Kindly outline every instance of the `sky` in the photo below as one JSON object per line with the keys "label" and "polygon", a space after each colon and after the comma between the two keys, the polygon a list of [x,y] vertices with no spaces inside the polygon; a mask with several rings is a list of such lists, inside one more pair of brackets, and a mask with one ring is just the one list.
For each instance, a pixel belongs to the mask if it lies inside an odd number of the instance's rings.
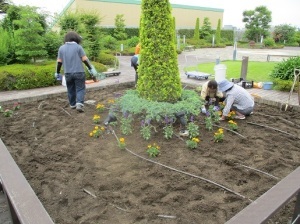
{"label": "sky", "polygon": [[[224,9],[223,20],[223,25],[232,25],[238,28],[244,28],[244,24],[242,21],[243,17],[242,15],[243,11],[248,10],[254,10],[258,6],[266,6],[268,10],[272,11],[272,19],[271,26],[286,24],[294,26],[300,28],[300,0],[287,0],[283,1],[275,0],[170,0],[170,3],[207,7],[217,8]],[[54,13],[60,13],[67,4],[68,4],[69,0],[12,0],[13,3],[17,5],[26,5],[35,6],[40,8],[45,11],[47,11],[54,15]]]}

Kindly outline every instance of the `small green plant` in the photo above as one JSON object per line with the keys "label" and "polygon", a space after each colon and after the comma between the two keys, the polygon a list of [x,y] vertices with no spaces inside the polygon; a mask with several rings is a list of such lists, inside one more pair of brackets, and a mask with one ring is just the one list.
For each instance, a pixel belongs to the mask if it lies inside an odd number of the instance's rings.
{"label": "small green plant", "polygon": [[186,142],[187,147],[190,149],[196,149],[198,147],[198,143],[200,142],[199,138],[191,138],[193,139],[188,139]]}
{"label": "small green plant", "polygon": [[145,140],[149,140],[151,137],[151,127],[150,120],[146,121],[145,123],[144,119],[141,123],[141,129],[140,131],[142,136]]}
{"label": "small green plant", "polygon": [[100,116],[98,115],[94,115],[93,117],[93,121],[95,124],[99,124],[100,122]]}
{"label": "small green plant", "polygon": [[13,115],[13,111],[9,109],[6,109],[6,111],[5,109],[3,113],[5,117],[11,117]]}
{"label": "small green plant", "polygon": [[125,140],[124,138],[120,138],[118,142],[119,143],[119,147],[122,149],[125,149],[126,145]]}
{"label": "small green plant", "polygon": [[195,137],[199,136],[199,126],[197,125],[193,122],[189,122],[187,128],[187,129],[189,133],[189,138],[191,139]]}
{"label": "small green plant", "polygon": [[173,125],[173,119],[168,117],[169,116],[165,116],[164,123],[165,123],[165,127],[163,129],[164,137],[167,139],[171,139],[174,133],[173,127],[172,123]]}
{"label": "small green plant", "polygon": [[171,139],[173,135],[174,132],[173,127],[171,124],[166,125],[163,129],[164,137],[167,139]]}
{"label": "small green plant", "polygon": [[150,157],[157,157],[159,155],[160,151],[160,147],[155,143],[151,144],[153,145],[148,145],[148,147],[147,152]]}
{"label": "small green plant", "polygon": [[213,128],[213,122],[211,116],[206,116],[205,119],[205,124],[206,130],[207,128],[210,132]]}
{"label": "small green plant", "polygon": [[120,128],[122,133],[122,134],[127,135],[132,133],[132,123],[133,119],[132,118],[128,113],[124,113],[123,118],[122,116],[120,120],[121,124]]}
{"label": "small green plant", "polygon": [[224,136],[223,129],[221,128],[219,128],[217,132],[214,133],[214,142],[222,142],[224,138]]}
{"label": "small green plant", "polygon": [[102,104],[98,103],[96,106],[96,110],[100,113],[104,111],[105,110],[105,106]]}
{"label": "small green plant", "polygon": [[90,137],[99,138],[101,134],[102,135],[104,133],[105,129],[104,127],[100,127],[96,125],[94,128],[94,130],[92,130],[89,134]]}
{"label": "small green plant", "polygon": [[232,120],[229,120],[228,123],[229,129],[234,131],[238,130],[238,126],[237,123]]}
{"label": "small green plant", "polygon": [[[13,104],[13,110],[15,111],[20,109],[20,104],[17,102]],[[0,109],[0,111],[1,111],[1,110]]]}

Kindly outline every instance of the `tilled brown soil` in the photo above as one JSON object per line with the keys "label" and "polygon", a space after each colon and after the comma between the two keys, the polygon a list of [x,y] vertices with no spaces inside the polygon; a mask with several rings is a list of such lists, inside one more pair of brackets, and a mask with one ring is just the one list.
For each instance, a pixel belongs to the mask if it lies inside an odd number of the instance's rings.
{"label": "tilled brown soil", "polygon": [[[11,117],[0,116],[0,136],[55,223],[59,224],[92,223],[110,224],[115,223],[170,223],[175,224],[224,223],[249,204],[268,190],[300,165],[300,113],[295,111],[281,111],[277,108],[261,104],[256,104],[255,113],[245,120],[237,120],[240,135],[224,130],[224,141],[219,143],[213,141],[214,132],[220,127],[214,127],[214,131],[209,131],[205,128],[203,115],[199,115],[195,122],[199,125],[201,142],[196,150],[187,149],[186,142],[187,138],[176,136],[169,140],[165,139],[162,132],[162,125],[156,125],[156,131],[148,142],[142,138],[140,132],[140,119],[135,117],[132,134],[126,136],[121,134],[120,125],[110,127],[99,139],[88,136],[95,126],[92,119],[97,112],[94,105],[85,104],[85,114],[69,108],[65,93],[59,98],[47,99],[43,101],[22,104],[20,109]],[[110,87],[106,89],[88,92],[85,99],[108,105],[108,101],[125,92],[124,87]],[[291,219],[293,208],[293,201],[272,220],[276,223],[287,223]],[[150,159],[155,162],[148,161],[147,145],[155,143],[160,146],[160,156]],[[116,138],[125,137],[127,150],[120,149]],[[249,168],[254,168],[279,178],[277,179]],[[100,113],[102,123],[107,115],[107,111]],[[217,125],[228,128],[227,122],[223,121]],[[179,131],[179,124],[174,123],[176,135]],[[286,133],[280,132],[267,127],[276,128]],[[263,127],[254,124],[268,126]]]}

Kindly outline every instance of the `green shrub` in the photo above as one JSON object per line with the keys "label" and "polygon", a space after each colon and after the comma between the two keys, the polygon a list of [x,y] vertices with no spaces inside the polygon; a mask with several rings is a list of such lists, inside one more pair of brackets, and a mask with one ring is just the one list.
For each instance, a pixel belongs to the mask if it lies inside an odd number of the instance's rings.
{"label": "green shrub", "polygon": [[[15,90],[20,90],[51,86],[60,85],[56,80],[54,76],[56,65],[56,61],[46,61],[41,63],[35,64],[16,64],[4,66],[0,67],[0,91]],[[102,72],[107,70],[106,66],[100,63],[92,62],[98,72]],[[89,78],[89,74],[86,69],[86,78],[90,79]],[[60,72],[63,73],[63,70]]]}
{"label": "green shrub", "polygon": [[135,47],[139,42],[139,37],[135,36],[136,37],[133,37],[127,40],[127,47]]}
{"label": "green shrub", "polygon": [[264,46],[267,47],[271,47],[275,46],[275,42],[274,39],[269,37],[270,38],[265,38],[263,41]]}
{"label": "green shrub", "polygon": [[[274,87],[273,89],[281,91],[287,91],[287,92],[291,90],[293,83],[293,81],[289,80],[282,80],[278,78],[273,80]],[[299,85],[297,82],[294,88],[294,91],[298,89],[298,85]]]}
{"label": "green shrub", "polygon": [[299,56],[297,57],[291,57],[287,59],[285,59],[281,62],[275,65],[274,69],[271,72],[270,76],[275,79],[277,78],[283,80],[293,80],[294,78],[294,69],[296,68],[300,69],[300,58]]}
{"label": "green shrub", "polygon": [[103,37],[101,40],[101,46],[105,47],[104,48],[104,49],[115,50],[117,49],[117,40],[113,37],[108,35],[108,36]]}
{"label": "green shrub", "polygon": [[17,64],[0,67],[0,91],[7,90],[15,90],[13,89],[19,90],[50,86],[56,85],[56,81],[54,77],[55,67],[55,62],[52,62],[52,64],[37,65],[29,64],[23,65],[25,64]]}
{"label": "green shrub", "polygon": [[206,40],[202,39],[197,39],[199,40],[193,39],[187,39],[187,44],[189,45],[193,45],[197,48],[210,47],[211,47],[211,43],[208,43]]}
{"label": "green shrub", "polygon": [[101,52],[98,57],[97,60],[97,62],[99,62],[104,65],[110,66],[114,66],[116,61],[116,58],[111,54],[109,54]]}

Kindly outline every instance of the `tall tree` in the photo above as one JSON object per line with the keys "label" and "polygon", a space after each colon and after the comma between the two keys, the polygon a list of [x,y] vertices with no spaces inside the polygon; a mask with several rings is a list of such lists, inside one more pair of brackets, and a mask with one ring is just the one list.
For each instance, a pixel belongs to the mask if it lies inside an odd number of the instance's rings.
{"label": "tall tree", "polygon": [[217,45],[220,44],[221,40],[221,21],[219,18],[217,27],[216,32],[216,43]]}
{"label": "tall tree", "polygon": [[295,40],[293,39],[296,32],[296,28],[290,25],[286,24],[282,24],[274,27],[273,36],[275,42],[279,42],[283,43],[284,41],[289,42],[291,42]]}
{"label": "tall tree", "polygon": [[127,35],[125,31],[125,27],[126,27],[125,23],[124,14],[117,14],[115,18],[115,22],[114,37],[118,40],[125,40],[127,37]]}
{"label": "tall tree", "polygon": [[174,42],[174,37],[175,33],[171,11],[171,6],[168,0],[142,0],[142,8],[140,32],[141,49],[139,67],[138,69],[139,77],[137,85],[137,90],[140,96],[148,100],[164,102],[175,102],[180,98],[182,91],[176,50],[176,46]]}
{"label": "tall tree", "polygon": [[84,47],[87,54],[90,58],[94,60],[98,57],[100,49],[99,36],[99,28],[96,26],[100,23],[100,19],[98,14],[92,13],[82,13],[84,14],[80,14],[80,20],[83,25],[82,28],[82,34],[84,39],[83,44]]}
{"label": "tall tree", "polygon": [[195,40],[199,40],[200,38],[200,19],[198,18],[197,17],[196,22],[194,33],[194,38]]}
{"label": "tall tree", "polygon": [[31,59],[35,62],[38,57],[42,57],[47,55],[47,51],[45,49],[45,44],[43,36],[44,30],[42,26],[39,22],[40,17],[35,8],[26,6],[21,8],[20,15],[20,20],[14,20],[13,23],[17,25],[19,29],[15,31],[15,37],[16,51],[17,59],[21,61],[27,61]]}
{"label": "tall tree", "polygon": [[203,26],[201,27],[200,36],[201,39],[204,39],[210,36],[211,36],[212,32],[211,24],[208,17],[205,17],[203,21]]}
{"label": "tall tree", "polygon": [[2,13],[6,13],[8,9],[11,4],[11,1],[7,0],[0,0],[0,15]]}
{"label": "tall tree", "polygon": [[8,64],[10,60],[9,58],[11,47],[11,38],[9,32],[0,27],[0,61],[0,65],[4,65]]}
{"label": "tall tree", "polygon": [[269,25],[272,20],[272,15],[271,17],[272,12],[268,10],[266,6],[260,6],[255,8],[255,10],[251,10],[245,11],[243,13],[243,21],[245,24],[246,31],[245,33],[246,37],[250,40],[254,40],[258,43],[261,37],[262,36],[266,37],[269,36],[269,31],[270,25]]}

